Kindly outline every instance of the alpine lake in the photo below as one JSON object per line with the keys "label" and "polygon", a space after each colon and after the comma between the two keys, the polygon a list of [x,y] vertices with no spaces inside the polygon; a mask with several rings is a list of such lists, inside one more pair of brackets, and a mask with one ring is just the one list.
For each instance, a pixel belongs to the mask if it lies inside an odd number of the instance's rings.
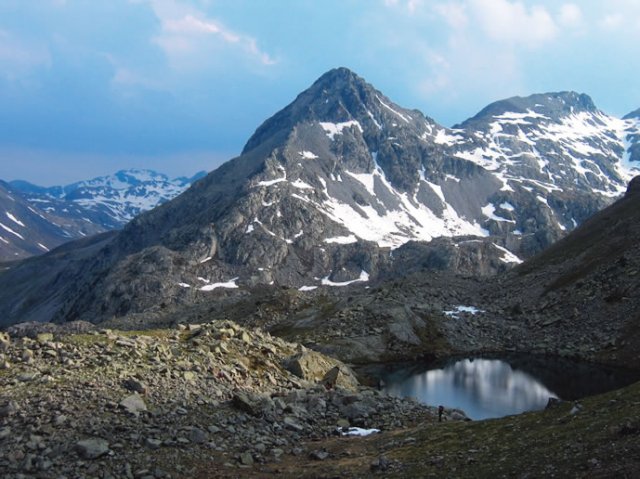
{"label": "alpine lake", "polygon": [[546,408],[550,398],[571,401],[620,388],[640,380],[640,372],[574,361],[556,357],[521,355],[494,357],[451,358],[436,362],[418,362],[370,366],[359,372],[378,382],[382,390],[397,397],[411,397],[425,404],[463,410],[471,420],[495,418]]}

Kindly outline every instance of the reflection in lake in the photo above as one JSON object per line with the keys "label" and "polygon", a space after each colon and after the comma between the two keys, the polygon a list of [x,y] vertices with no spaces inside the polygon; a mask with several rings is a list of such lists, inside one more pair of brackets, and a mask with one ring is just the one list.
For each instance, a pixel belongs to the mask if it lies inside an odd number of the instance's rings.
{"label": "reflection in lake", "polygon": [[397,396],[413,397],[426,404],[437,405],[462,409],[471,419],[481,419],[505,416],[531,410],[544,409],[550,397],[559,397],[532,376],[525,372],[513,369],[507,362],[495,359],[464,359],[439,369],[435,369],[408,376],[402,373],[385,375],[384,380],[386,384],[385,391]]}

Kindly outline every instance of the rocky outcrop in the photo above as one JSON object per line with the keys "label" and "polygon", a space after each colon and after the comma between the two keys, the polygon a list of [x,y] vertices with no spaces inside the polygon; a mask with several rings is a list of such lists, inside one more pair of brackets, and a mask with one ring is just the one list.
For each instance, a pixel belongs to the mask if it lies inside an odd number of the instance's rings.
{"label": "rocky outcrop", "polygon": [[285,366],[290,372],[303,379],[321,384],[329,389],[336,387],[341,387],[348,390],[356,390],[359,384],[354,374],[348,367],[336,360],[311,350],[305,350],[285,360]]}

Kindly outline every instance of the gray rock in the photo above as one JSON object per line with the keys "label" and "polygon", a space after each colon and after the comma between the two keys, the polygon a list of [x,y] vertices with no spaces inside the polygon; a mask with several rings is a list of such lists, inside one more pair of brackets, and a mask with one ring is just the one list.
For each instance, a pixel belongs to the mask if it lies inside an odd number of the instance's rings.
{"label": "gray rock", "polygon": [[31,382],[38,378],[38,374],[34,372],[23,372],[25,373],[21,373],[17,376],[17,380],[21,382]]}
{"label": "gray rock", "polygon": [[[356,389],[358,382],[354,375],[347,366],[337,360],[328,357],[315,351],[305,350],[287,359],[284,364],[285,368],[297,376],[303,379],[315,382],[323,382],[325,378],[335,386],[336,382],[339,386],[349,389]],[[331,374],[327,374],[332,370]]]}
{"label": "gray rock", "polygon": [[142,382],[137,379],[133,378],[128,378],[122,383],[127,390],[141,394],[146,394],[148,389],[146,385]]}
{"label": "gray rock", "polygon": [[273,419],[275,415],[275,406],[274,402],[270,397],[263,395],[252,394],[246,391],[237,391],[232,398],[232,405],[241,411],[245,412],[255,417],[260,417]]}
{"label": "gray rock", "polygon": [[24,349],[22,353],[21,358],[24,363],[30,364],[33,362],[34,358],[34,354],[32,350],[30,349]]}
{"label": "gray rock", "polygon": [[159,449],[162,445],[163,442],[161,440],[153,438],[146,438],[145,441],[145,446],[146,446],[151,449]]}
{"label": "gray rock", "polygon": [[9,334],[5,332],[0,332],[0,352],[5,352],[9,349],[10,343],[11,343]]}
{"label": "gray rock", "polygon": [[298,420],[298,419],[292,416],[285,416],[283,420],[286,429],[297,432],[301,432],[304,431],[304,427]]}
{"label": "gray rock", "polygon": [[0,418],[6,418],[11,416],[16,413],[19,409],[18,404],[14,401],[9,401],[5,404],[0,406]]}
{"label": "gray rock", "polygon": [[147,412],[147,407],[142,397],[139,394],[135,393],[123,399],[119,404],[119,406],[129,413],[138,416],[142,412]]}
{"label": "gray rock", "polygon": [[326,373],[320,382],[327,388],[331,388],[340,387],[349,390],[357,390],[359,384],[353,372],[348,369],[347,367],[335,366]]}
{"label": "gray rock", "polygon": [[109,452],[109,443],[105,439],[99,438],[91,438],[83,440],[76,443],[76,450],[81,457],[85,459],[95,459],[104,455]]}
{"label": "gray rock", "polygon": [[206,442],[208,438],[207,433],[201,429],[196,427],[192,427],[190,431],[188,437],[191,442],[195,444],[200,444]]}
{"label": "gray rock", "polygon": [[309,457],[313,460],[321,461],[326,459],[329,457],[329,453],[325,450],[315,450],[309,453]]}
{"label": "gray rock", "polygon": [[373,460],[370,464],[370,469],[375,472],[378,471],[384,471],[388,469],[390,464],[390,461],[384,456],[379,456],[379,457]]}

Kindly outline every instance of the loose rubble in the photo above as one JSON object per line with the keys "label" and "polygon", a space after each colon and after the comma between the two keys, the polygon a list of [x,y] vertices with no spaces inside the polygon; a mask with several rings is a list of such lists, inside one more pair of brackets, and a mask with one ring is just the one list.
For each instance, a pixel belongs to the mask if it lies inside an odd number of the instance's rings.
{"label": "loose rubble", "polygon": [[11,367],[0,372],[0,469],[5,477],[147,477],[152,478],[189,477],[190,468],[208,462],[232,476],[241,468],[258,469],[292,455],[303,455],[322,462],[328,455],[310,443],[340,435],[340,429],[354,427],[387,431],[436,420],[436,411],[410,400],[399,399],[359,385],[351,370],[345,364],[258,330],[245,329],[229,321],[215,321],[204,324],[181,326],[175,329],[140,332],[101,331],[85,334],[12,338],[3,333],[0,337],[0,350]]}

